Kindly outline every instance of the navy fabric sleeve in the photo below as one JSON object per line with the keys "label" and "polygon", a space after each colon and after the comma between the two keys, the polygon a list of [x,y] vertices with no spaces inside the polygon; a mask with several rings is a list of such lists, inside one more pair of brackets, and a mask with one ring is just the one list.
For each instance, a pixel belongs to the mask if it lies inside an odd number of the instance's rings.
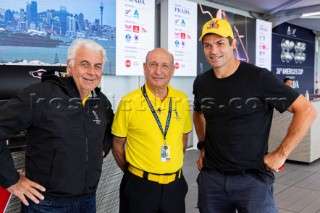
{"label": "navy fabric sleeve", "polygon": [[13,160],[10,151],[6,145],[4,140],[1,140],[0,143],[0,186],[4,187],[2,188],[7,188],[14,184],[18,182],[20,176],[19,175],[14,166]]}
{"label": "navy fabric sleeve", "polygon": [[5,141],[6,140],[11,138],[18,134],[25,129],[31,124],[32,120],[32,112],[30,108],[30,100],[29,94],[31,93],[27,90],[23,91],[25,92],[20,92],[7,103],[1,106],[0,111],[0,173],[0,185],[5,188],[6,188],[16,183],[19,179],[19,175],[15,169],[11,153]]}
{"label": "navy fabric sleeve", "polygon": [[114,116],[114,115],[113,111],[111,107],[111,104],[108,99],[107,102],[107,108],[106,117],[107,125],[105,133],[105,137],[103,145],[103,149],[105,153],[104,156],[105,157],[106,157],[110,150],[112,146],[112,137],[113,137],[111,133],[111,128]]}

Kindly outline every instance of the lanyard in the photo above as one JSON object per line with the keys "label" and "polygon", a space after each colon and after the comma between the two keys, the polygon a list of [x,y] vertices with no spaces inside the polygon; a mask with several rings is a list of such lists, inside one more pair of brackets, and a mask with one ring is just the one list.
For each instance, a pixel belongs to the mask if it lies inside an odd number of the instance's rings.
{"label": "lanyard", "polygon": [[158,126],[164,137],[164,145],[166,145],[166,135],[168,131],[169,126],[171,118],[172,106],[172,99],[170,98],[169,108],[168,115],[166,121],[165,131],[164,129],[163,131],[162,125],[151,103],[149,98],[148,97],[145,89],[145,85],[143,85],[141,89],[144,96],[153,115],[158,125]]}

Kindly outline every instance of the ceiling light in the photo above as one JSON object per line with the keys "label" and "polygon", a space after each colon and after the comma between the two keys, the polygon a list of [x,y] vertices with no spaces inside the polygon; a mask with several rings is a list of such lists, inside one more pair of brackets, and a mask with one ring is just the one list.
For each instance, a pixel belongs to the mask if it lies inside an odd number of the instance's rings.
{"label": "ceiling light", "polygon": [[316,16],[313,16],[301,17],[303,19],[320,19],[320,15]]}
{"label": "ceiling light", "polygon": [[319,16],[320,15],[320,11],[317,12],[303,13],[301,17],[303,18],[306,17],[315,16]]}

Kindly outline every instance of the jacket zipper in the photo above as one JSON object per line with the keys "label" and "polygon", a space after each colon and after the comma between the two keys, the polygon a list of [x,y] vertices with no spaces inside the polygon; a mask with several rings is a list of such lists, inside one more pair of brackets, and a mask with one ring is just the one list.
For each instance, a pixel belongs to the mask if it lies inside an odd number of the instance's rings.
{"label": "jacket zipper", "polygon": [[53,155],[51,161],[50,169],[49,173],[49,177],[47,181],[48,181],[47,184],[47,185],[51,184],[53,177],[53,169],[56,156],[56,148],[54,148],[53,153]]}
{"label": "jacket zipper", "polygon": [[85,136],[85,140],[86,154],[86,160],[85,179],[84,192],[85,194],[86,190],[88,181],[88,171],[89,157],[88,144],[88,140],[86,128],[85,123],[85,119],[84,115],[85,107],[82,107],[82,113],[83,127]]}

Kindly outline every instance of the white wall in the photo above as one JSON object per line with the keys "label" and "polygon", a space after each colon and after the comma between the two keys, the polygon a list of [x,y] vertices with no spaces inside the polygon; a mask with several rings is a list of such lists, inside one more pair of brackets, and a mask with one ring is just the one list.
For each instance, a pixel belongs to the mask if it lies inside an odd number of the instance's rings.
{"label": "white wall", "polygon": [[[140,87],[144,84],[145,80],[144,76],[110,76],[104,75],[101,84],[102,92],[109,98],[112,103],[114,111],[118,106],[119,102],[123,96],[132,91]],[[193,82],[196,77],[173,77],[170,82],[170,85],[176,89],[178,89],[186,93],[192,104],[193,97],[192,92]]]}

